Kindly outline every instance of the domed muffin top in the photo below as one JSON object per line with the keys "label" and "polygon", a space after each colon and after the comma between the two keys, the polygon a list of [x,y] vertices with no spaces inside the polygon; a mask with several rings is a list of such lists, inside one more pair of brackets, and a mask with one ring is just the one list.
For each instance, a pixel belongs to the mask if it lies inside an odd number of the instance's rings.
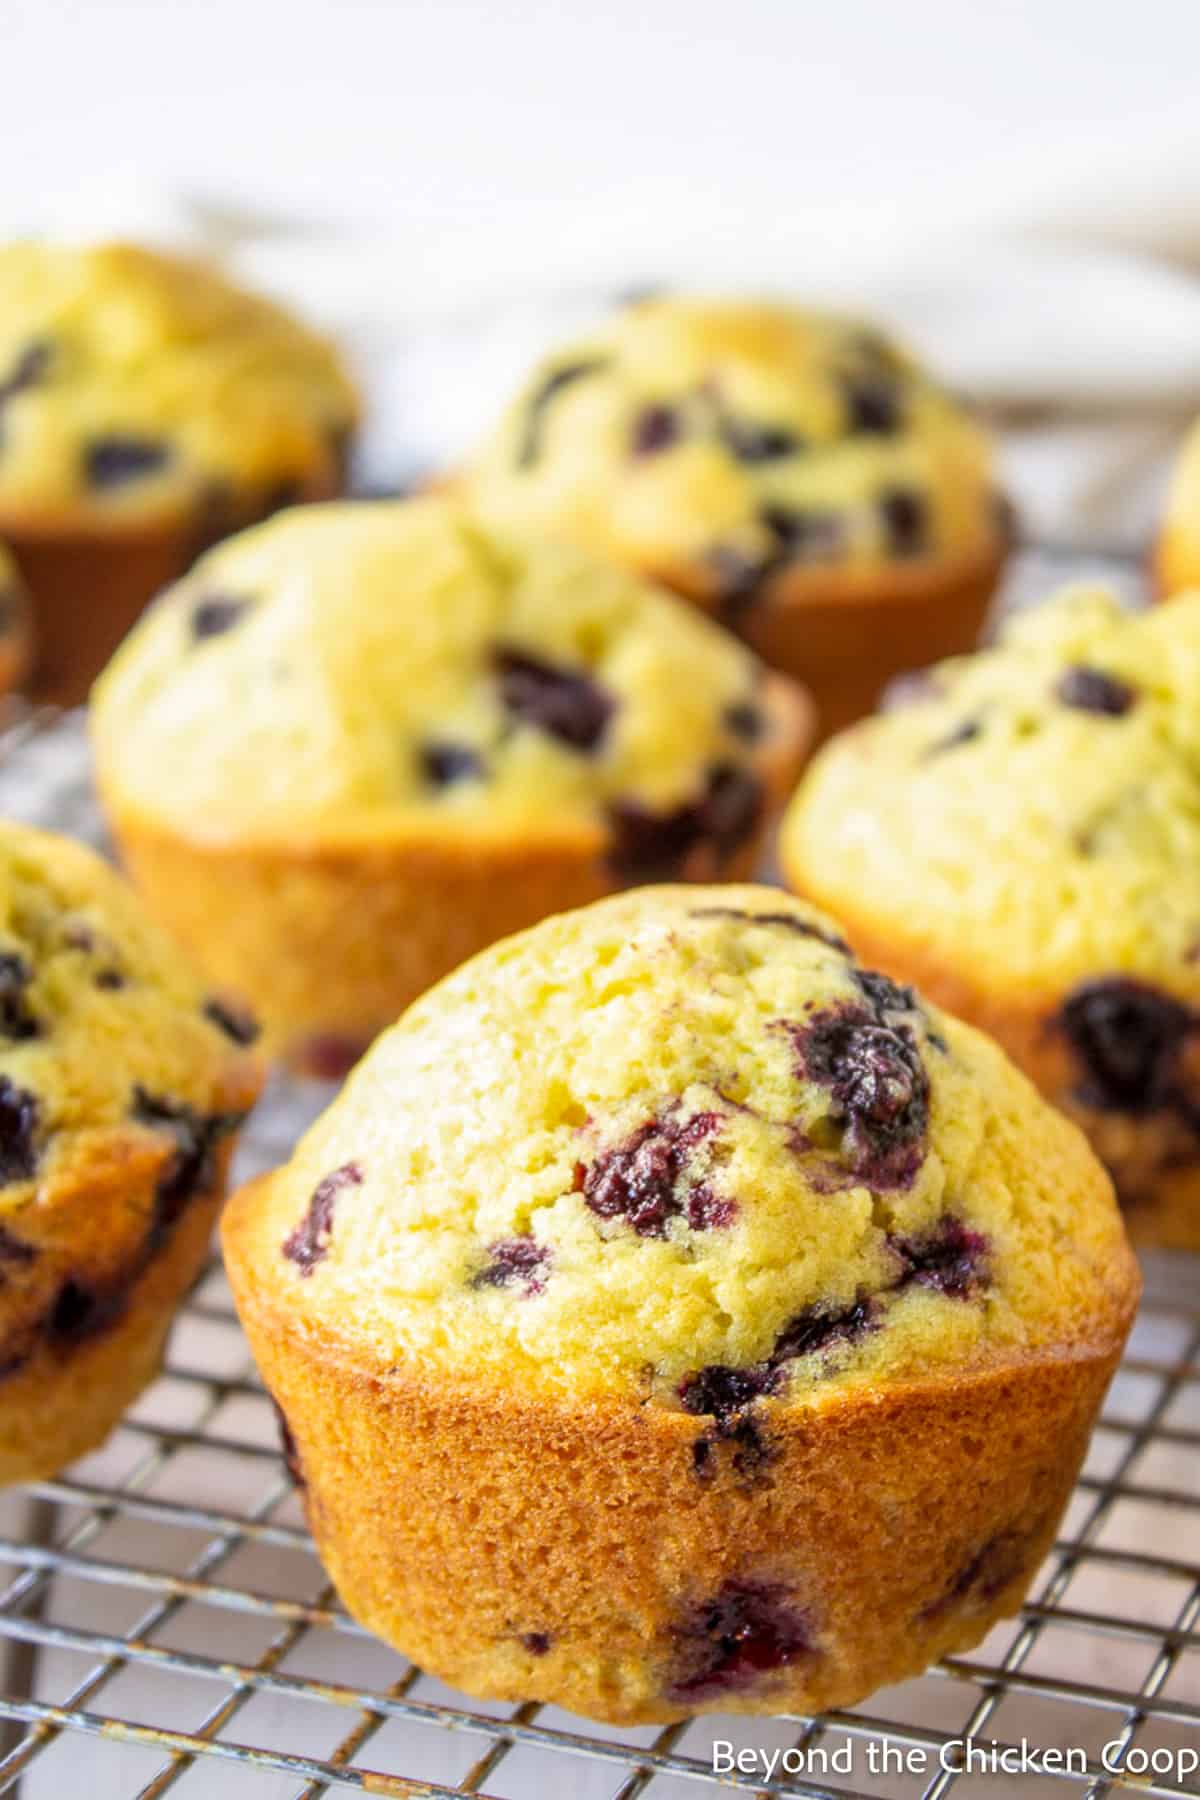
{"label": "domed muffin top", "polygon": [[[114,1166],[139,1138],[159,1147],[164,1136],[176,1147],[179,1183],[252,1104],[261,1081],[257,1060],[248,1048],[256,1033],[250,1017],[205,991],[173,944],[147,921],[131,889],[92,852],[71,841],[6,821],[0,823],[0,1214],[33,1204],[49,1206],[87,1170]],[[7,1256],[7,1240],[0,1227],[0,1262]]]}
{"label": "domed muffin top", "polygon": [[990,447],[984,432],[892,342],[857,322],[785,306],[666,298],[631,305],[580,342],[561,347],[537,368],[463,478],[466,495],[485,517],[551,530],[669,579],[701,597],[732,604],[782,569],[893,565],[938,556],[971,558],[993,553],[1002,535]]}
{"label": "domed muffin top", "polygon": [[782,855],[798,884],[836,908],[841,900],[897,929],[906,942],[942,946],[941,959],[982,982],[1037,999],[1090,975],[1122,973],[1200,998],[1200,593],[1142,615],[1123,613],[1111,595],[1081,586],[1013,621],[997,648],[939,666],[917,684],[911,702],[857,726],[830,744],[805,780],[785,820]]}
{"label": "domed muffin top", "polygon": [[241,1268],[296,1322],[388,1363],[403,1358],[462,1378],[632,1395],[721,1421],[768,1394],[815,1404],[835,1386],[938,1375],[1077,1344],[1115,1343],[1137,1281],[1106,1178],[1074,1127],[1048,1108],[991,1042],[853,961],[828,918],[771,889],[736,886],[643,888],[552,919],[483,953],[426,994],[376,1045],[253,1208],[240,1208]]}
{"label": "domed muffin top", "polygon": [[21,241],[0,248],[0,516],[30,529],[193,517],[198,523],[254,516],[303,493],[334,490],[357,409],[356,394],[332,347],[276,306],[229,284],[214,268],[121,243],[81,249]]}
{"label": "domed muffin top", "polygon": [[653,827],[682,838],[690,814],[701,808],[716,838],[758,812],[756,762],[773,743],[803,741],[808,713],[796,689],[769,680],[749,652],[683,603],[573,549],[479,528],[446,499],[301,508],[222,546],[201,561],[141,622],[98,685],[94,714],[101,765],[123,804],[201,836],[243,833],[286,839],[310,825],[343,841],[398,826],[430,834],[618,839],[634,854]]}

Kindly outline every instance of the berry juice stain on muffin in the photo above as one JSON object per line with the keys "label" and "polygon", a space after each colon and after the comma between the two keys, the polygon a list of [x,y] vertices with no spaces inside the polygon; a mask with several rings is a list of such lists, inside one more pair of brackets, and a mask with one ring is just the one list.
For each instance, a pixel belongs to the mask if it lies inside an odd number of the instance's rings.
{"label": "berry juice stain on muffin", "polygon": [[722,1120],[716,1113],[700,1113],[683,1122],[670,1115],[643,1123],[627,1142],[604,1152],[589,1165],[579,1164],[575,1181],[590,1210],[602,1219],[623,1218],[638,1235],[662,1235],[670,1218],[683,1216],[696,1231],[729,1224],[736,1210],[734,1202],[717,1199],[706,1182],[685,1179],[691,1151],[720,1129]]}
{"label": "berry juice stain on muffin", "polygon": [[668,1690],[673,1699],[697,1703],[717,1700],[757,1686],[762,1677],[815,1653],[809,1622],[788,1591],[774,1584],[740,1580],[726,1583],[709,1599],[701,1603],[676,1626],[676,1659]]}
{"label": "berry juice stain on muffin", "polygon": [[310,1276],[328,1253],[338,1200],[345,1189],[361,1185],[363,1178],[362,1168],[355,1162],[348,1162],[330,1173],[316,1184],[303,1218],[283,1242],[282,1254],[295,1264],[302,1277]]}
{"label": "berry juice stain on muffin", "polygon": [[898,1284],[901,1288],[915,1283],[947,1296],[960,1299],[974,1298],[986,1287],[988,1242],[984,1234],[969,1229],[958,1219],[946,1214],[930,1231],[913,1238],[893,1238],[890,1243],[900,1260],[903,1271]]}
{"label": "berry juice stain on muffin", "polygon": [[281,1406],[272,1397],[271,1402],[280,1443],[280,1451],[286,1468],[297,1489],[304,1490],[306,1485],[297,1444],[289,1423]]}
{"label": "berry juice stain on muffin", "polygon": [[984,1610],[1014,1581],[1021,1575],[1028,1562],[1029,1544],[1040,1535],[1044,1522],[1040,1521],[1036,1528],[1018,1527],[998,1532],[968,1557],[951,1579],[944,1593],[923,1611],[923,1617],[937,1617],[956,1610]]}
{"label": "berry juice stain on muffin", "polygon": [[498,1240],[487,1247],[487,1260],[472,1278],[472,1285],[478,1288],[511,1288],[529,1297],[544,1291],[551,1259],[549,1250],[529,1236]]}
{"label": "berry juice stain on muffin", "polygon": [[801,1072],[807,1079],[829,1089],[834,1105],[829,1116],[843,1132],[843,1146],[850,1168],[878,1188],[910,1186],[921,1164],[928,1111],[929,1085],[913,1027],[919,1011],[913,993],[870,971],[856,971],[856,986],[871,1005],[851,1003],[815,1012],[804,1025],[780,1022],[795,1048]]}
{"label": "berry juice stain on muffin", "polygon": [[1140,1115],[1190,1105],[1182,1085],[1184,1052],[1200,1030],[1200,1020],[1189,1006],[1149,985],[1126,977],[1088,981],[1069,994],[1060,1011],[1061,1028],[1071,1046],[1081,1069],[1081,1098],[1099,1110]]}

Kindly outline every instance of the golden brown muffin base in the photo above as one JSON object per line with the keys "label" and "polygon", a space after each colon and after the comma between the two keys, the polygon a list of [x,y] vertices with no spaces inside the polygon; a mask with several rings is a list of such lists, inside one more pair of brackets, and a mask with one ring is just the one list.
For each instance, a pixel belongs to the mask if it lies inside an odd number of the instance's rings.
{"label": "golden brown muffin base", "polygon": [[[579,826],[543,840],[472,842],[446,835],[337,844],[213,844],[165,828],[122,806],[119,795],[106,791],[106,804],[125,862],[152,911],[195,956],[216,988],[247,999],[263,1025],[263,1047],[303,1072],[336,1078],[427,987],[485,946],[554,914],[600,898],[623,885],[605,864],[606,837],[599,827]],[[754,765],[766,788],[762,827],[739,851],[714,869],[711,853],[697,851],[683,874],[686,879],[749,879],[760,860],[770,823],[799,775],[811,738],[811,709],[804,693],[773,677],[766,689],[767,713],[779,723],[778,736]]]}
{"label": "golden brown muffin base", "polygon": [[[160,1246],[147,1255],[140,1249],[147,1221],[153,1214],[155,1185],[171,1152],[145,1153],[123,1157],[54,1196],[55,1219],[42,1223],[30,1276],[35,1293],[13,1294],[10,1282],[0,1314],[0,1358],[20,1363],[0,1375],[0,1484],[45,1478],[103,1442],[128,1407],[158,1373],[165,1339],[177,1307],[203,1265],[224,1194],[232,1143],[227,1140],[214,1155],[214,1181],[206,1191],[191,1198]],[[69,1280],[111,1304],[111,1314],[76,1340],[55,1341],[45,1325],[45,1303]]]}
{"label": "golden brown muffin base", "polygon": [[38,653],[33,688],[38,698],[69,706],[84,700],[90,684],[151,598],[186,569],[197,548],[195,534],[175,526],[117,532],[74,530],[47,533],[8,525],[2,529],[32,600],[37,621]]}
{"label": "golden brown muffin base", "polygon": [[1008,544],[999,537],[986,550],[969,557],[917,559],[880,568],[869,566],[790,567],[765,585],[761,594],[734,613],[723,614],[710,578],[684,566],[645,571],[652,577],[722,617],[767,664],[804,683],[817,701],[819,742],[871,711],[888,682],[901,674],[976,648],[1007,559]]}
{"label": "golden brown muffin base", "polygon": [[[703,1710],[806,1713],[856,1703],[879,1686],[911,1677],[942,1655],[975,1646],[996,1620],[1014,1613],[1052,1541],[1136,1304],[1136,1277],[1114,1284],[1113,1327],[1106,1342],[1070,1344],[1017,1365],[883,1387],[835,1390],[814,1407],[762,1402],[756,1412],[768,1454],[751,1476],[734,1469],[731,1445],[716,1444],[712,1478],[697,1476],[692,1446],[713,1424],[651,1404],[502,1388],[387,1359],[348,1330],[340,1343],[294,1328],[286,1293],[297,1272],[259,1232],[258,1182],[236,1194],[225,1214],[222,1240],[239,1312],[264,1379],[285,1418],[317,1548],[350,1613],[425,1669],[471,1694],[513,1701],[534,1699],[619,1724],[671,1721]],[[697,1621],[714,1598],[731,1589],[769,1594],[803,1620],[807,1650],[729,1690],[678,1687],[696,1673]]]}
{"label": "golden brown muffin base", "polygon": [[[835,912],[856,954],[865,962],[919,988],[928,999],[993,1036],[1048,1099],[1078,1123],[1113,1176],[1129,1236],[1137,1246],[1200,1251],[1200,1160],[1179,1161],[1178,1129],[1151,1116],[1143,1119],[1106,1113],[1084,1105],[1076,1095],[1080,1077],[1065,1039],[1053,1025],[1066,993],[1035,994],[1016,990],[1002,997],[986,992],[961,972],[950,968],[932,946],[903,938],[891,925],[885,930],[847,909],[841,896]],[[830,899],[785,860],[785,875],[792,890],[820,905],[830,906]]]}
{"label": "golden brown muffin base", "polygon": [[[190,567],[193,561],[216,539],[197,519],[174,519],[146,524],[87,525],[68,518],[31,521],[0,513],[0,536],[8,545],[33,604],[37,651],[33,687],[36,697],[63,706],[83,702],[92,683],[149,602]],[[218,536],[242,528],[265,514],[252,509],[231,517]],[[305,501],[331,499],[340,491],[336,484],[318,483],[302,496]]]}
{"label": "golden brown muffin base", "polygon": [[9,629],[0,631],[0,697],[13,692],[24,684],[32,663],[33,645],[31,628],[28,619],[17,619]]}

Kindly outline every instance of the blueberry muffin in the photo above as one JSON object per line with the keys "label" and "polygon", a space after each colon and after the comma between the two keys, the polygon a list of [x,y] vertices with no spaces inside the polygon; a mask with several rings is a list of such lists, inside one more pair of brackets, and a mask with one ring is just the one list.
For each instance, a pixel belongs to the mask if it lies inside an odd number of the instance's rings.
{"label": "blueberry muffin", "polygon": [[776,305],[655,298],[629,307],[584,341],[558,349],[536,370],[462,480],[468,497],[486,519],[560,533],[672,587],[734,625],[767,661],[809,683],[827,731],[867,710],[889,676],[974,644],[1004,559],[1009,530],[987,437],[956,402],[881,334],[848,320]]}
{"label": "blueberry muffin", "polygon": [[488,943],[559,909],[650,878],[751,874],[773,809],[788,793],[809,738],[806,699],[693,609],[572,548],[478,527],[450,500],[430,499],[300,509],[213,552],[143,622],[97,687],[93,718],[101,791],[129,865],[155,911],[196,954],[217,985],[246,994],[263,1020],[268,1047],[315,1074],[340,1074],[423,988]]}
{"label": "blueberry muffin", "polygon": [[1153,572],[1157,589],[1164,597],[1191,587],[1200,587],[1200,420],[1187,435],[1175,463],[1153,557]]}
{"label": "blueberry muffin", "polygon": [[156,1373],[172,1312],[201,1266],[223,1192],[233,1138],[260,1085],[250,1018],[203,988],[178,951],[148,923],[129,889],[93,853],[70,841],[0,822],[0,1483],[45,1477],[102,1441],[124,1410]]}
{"label": "blueberry muffin", "polygon": [[32,645],[29,602],[23,584],[11,557],[4,546],[0,543],[0,697],[8,693],[21,684],[28,672]]}
{"label": "blueberry muffin", "polygon": [[996,1618],[1014,1612],[1051,1540],[1136,1304],[1138,1278],[1107,1178],[1074,1125],[1048,1108],[992,1042],[855,961],[829,919],[770,888],[666,886],[609,898],[492,947],[427,994],[376,1045],[285,1167],[240,1191],[227,1208],[223,1244],[240,1314],[284,1425],[319,1550],[351,1613],[429,1670],[473,1694],[547,1701],[614,1722],[669,1720],[702,1710],[809,1711],[846,1704],[979,1641]]}
{"label": "blueberry muffin", "polygon": [[1105,593],[1079,588],[1012,624],[997,649],[937,668],[906,705],[858,727],[827,748],[789,808],[780,847],[791,885],[838,912],[855,947],[899,978],[917,981],[942,1003],[993,1033],[1048,1096],[1079,1120],[1112,1173],[1133,1236],[1144,1243],[1200,1249],[1200,593],[1142,615],[1124,614]]}
{"label": "blueberry muffin", "polygon": [[0,534],[8,538],[31,591],[40,623],[41,683],[55,698],[76,700],[152,593],[182,572],[203,545],[291,501],[327,497],[340,491],[347,447],[358,409],[354,391],[332,348],[275,306],[232,286],[212,268],[120,243],[82,249],[20,241],[0,248]]}

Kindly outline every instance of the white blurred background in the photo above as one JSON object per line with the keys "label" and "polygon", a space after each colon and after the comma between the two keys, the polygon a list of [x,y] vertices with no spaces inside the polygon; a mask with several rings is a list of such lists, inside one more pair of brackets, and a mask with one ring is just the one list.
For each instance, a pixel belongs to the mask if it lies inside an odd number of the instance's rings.
{"label": "white blurred background", "polygon": [[[783,244],[818,218],[834,242],[1016,211],[1022,216],[1113,199],[1123,162],[1177,132],[1200,146],[1194,97],[1200,50],[1200,9],[1190,0],[992,0],[835,0],[427,0],[423,3],[291,0],[2,0],[4,100],[0,115],[6,209],[36,221],[41,206],[103,177],[173,185],[225,205],[272,209],[309,219],[390,225],[434,258],[464,259],[476,249],[499,266],[588,274],[616,253],[651,258],[661,236],[670,255],[695,232],[723,242],[743,223]],[[1194,167],[1185,192],[1163,190],[1161,208],[1194,216],[1200,179]]]}
{"label": "white blurred background", "polygon": [[[342,332],[370,366],[385,418],[368,444],[374,474],[396,470],[395,419],[417,424],[417,459],[454,453],[561,315],[515,316],[504,307],[658,281],[790,290],[866,308],[903,329],[946,377],[979,400],[1040,418],[1051,408],[1058,433],[1049,488],[1038,472],[1036,504],[1126,537],[1148,513],[1140,481],[1200,402],[1200,123],[1194,99],[1200,32],[1197,0],[698,0],[343,0],[1,0],[0,230],[123,231],[226,249],[245,273]],[[1064,411],[1121,421],[1119,460],[1096,471],[1059,458]],[[395,353],[396,333],[458,324],[446,356],[422,342],[419,376]]]}

